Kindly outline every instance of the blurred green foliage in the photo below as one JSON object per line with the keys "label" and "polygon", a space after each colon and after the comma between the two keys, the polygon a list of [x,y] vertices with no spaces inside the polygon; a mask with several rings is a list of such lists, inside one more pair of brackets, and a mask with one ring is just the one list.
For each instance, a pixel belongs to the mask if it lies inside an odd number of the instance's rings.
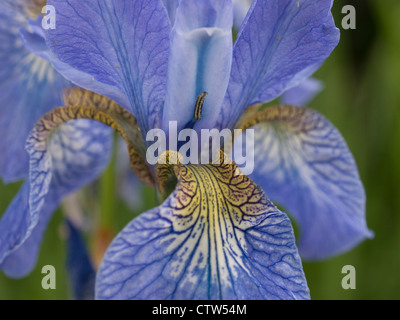
{"label": "blurred green foliage", "polygon": [[[341,30],[341,40],[339,45],[315,76],[325,82],[325,88],[309,106],[321,112],[338,128],[345,138],[355,157],[367,193],[367,221],[369,228],[376,234],[374,239],[365,241],[351,251],[325,261],[303,263],[312,299],[400,299],[400,189],[400,33],[400,0],[336,0],[333,9],[336,24]],[[61,230],[63,222],[62,210],[60,208],[52,220],[45,236],[37,266],[30,275],[23,279],[15,280],[0,274],[0,299],[70,299],[67,277],[65,270],[65,246]],[[88,193],[93,190],[110,212],[100,211],[105,220],[112,224],[113,231],[117,232],[138,213],[155,204],[155,196],[152,190],[145,188],[143,194],[131,195],[145,200],[143,205],[134,212],[118,200],[115,187],[119,182],[110,178],[115,168],[111,167],[93,188],[82,191]],[[57,290],[42,290],[41,283],[42,278],[41,267],[48,264],[54,265],[57,271]],[[341,12],[342,7],[349,4],[356,8],[356,30],[345,30],[341,29],[341,21],[344,16]],[[344,265],[353,265],[356,270],[356,290],[344,290],[340,284],[344,275],[341,271]],[[5,186],[0,184],[0,212],[4,212],[21,183],[17,183]],[[93,216],[96,212],[90,212],[88,216]],[[104,181],[108,183],[104,188]]]}

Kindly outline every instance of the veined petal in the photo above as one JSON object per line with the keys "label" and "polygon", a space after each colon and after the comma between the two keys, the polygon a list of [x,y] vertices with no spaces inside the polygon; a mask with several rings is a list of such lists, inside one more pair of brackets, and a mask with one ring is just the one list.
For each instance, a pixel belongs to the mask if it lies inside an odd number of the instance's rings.
{"label": "veined petal", "polygon": [[0,110],[0,176],[5,182],[9,182],[25,178],[28,173],[28,155],[25,150],[25,141],[35,121],[39,119],[41,115],[48,111],[53,107],[61,104],[61,90],[71,83],[67,81],[52,68],[51,64],[27,50],[23,45],[18,35],[19,29],[27,25],[28,16],[24,12],[25,4],[20,1],[3,0],[0,4],[0,99],[2,103]]}
{"label": "veined petal", "polygon": [[247,106],[257,103],[264,103],[272,100],[280,95],[286,90],[295,86],[314,72],[330,54],[339,41],[339,30],[335,27],[330,9],[334,0],[254,0],[247,16],[239,32],[233,51],[233,57],[231,75],[228,90],[217,123],[220,128],[232,128]]}
{"label": "veined petal", "polygon": [[33,269],[36,263],[39,248],[43,237],[44,231],[52,214],[57,207],[60,199],[50,190],[48,197],[46,199],[46,206],[43,208],[36,226],[32,230],[29,239],[26,235],[32,224],[29,208],[29,200],[30,188],[28,180],[23,185],[2,217],[0,221],[0,268],[8,277],[15,278],[19,278],[24,276]]}
{"label": "veined petal", "polygon": [[224,0],[218,1],[207,0],[203,1],[187,0],[181,0],[176,13],[176,21],[171,34],[168,73],[167,94],[163,114],[163,128],[167,129],[170,121],[178,121],[178,130],[180,130],[193,120],[196,99],[203,91],[208,93],[201,114],[201,120],[196,122],[196,127],[208,127],[208,123],[217,116],[225,94],[229,79],[232,56],[232,24],[233,15],[231,1]]}
{"label": "veined petal", "polygon": [[285,214],[279,211],[266,197],[262,190],[246,176],[238,175],[237,166],[233,164],[225,164],[222,160],[221,164],[174,166],[173,170],[176,174],[179,182],[176,189],[159,207],[144,213],[127,225],[114,240],[107,251],[98,271],[96,282],[96,298],[101,299],[309,299],[309,292],[296,247],[291,223]]}
{"label": "veined petal", "polygon": [[284,92],[284,93],[281,97],[280,101],[282,104],[286,104],[300,106],[304,106],[308,104],[323,88],[323,84],[320,80],[313,78],[309,78],[302,81],[299,85],[288,90]]}
{"label": "veined petal", "polygon": [[108,163],[111,146],[111,130],[102,124],[84,119],[67,123],[64,123],[51,131],[51,135],[42,136],[44,140],[35,140],[37,136],[29,138],[28,149],[30,156],[30,179],[26,181],[19,192],[2,217],[0,224],[0,268],[8,275],[14,277],[21,277],[29,273],[35,264],[43,233],[52,214],[64,196],[90,182],[100,174]]}
{"label": "veined petal", "polygon": [[[140,128],[145,132],[156,126],[162,105],[165,98],[165,89],[169,43],[169,34],[171,27],[167,13],[161,1],[147,0],[132,1],[128,0],[109,1],[105,0],[72,0],[68,1],[60,0],[49,0],[48,4],[55,7],[57,14],[57,28],[46,30],[46,40],[48,45],[60,61],[84,73],[92,76],[95,80],[108,86],[115,87],[122,91],[128,98],[132,112],[138,120]],[[86,88],[93,91],[97,88]],[[103,95],[107,93],[97,92]]]}
{"label": "veined petal", "polygon": [[372,236],[372,232],[368,230],[365,218],[365,192],[359,176],[355,161],[344,140],[336,128],[321,115],[315,111],[305,108],[284,105],[264,109],[246,119],[239,128],[245,129],[249,127],[255,130],[254,151],[255,171],[250,176],[276,202],[285,207],[298,223],[300,228],[299,250],[302,257],[308,259],[323,259],[340,253],[350,249],[364,239]]}
{"label": "veined petal", "polygon": [[41,16],[34,20],[29,20],[28,24],[30,30],[24,29],[20,29],[20,37],[25,47],[38,56],[50,62],[53,68],[73,83],[82,88],[89,89],[94,92],[100,93],[116,102],[128,110],[131,109],[128,97],[117,87],[99,82],[91,75],[76,69],[58,59],[55,54],[51,51],[45,40],[45,33],[41,25],[42,18]]}

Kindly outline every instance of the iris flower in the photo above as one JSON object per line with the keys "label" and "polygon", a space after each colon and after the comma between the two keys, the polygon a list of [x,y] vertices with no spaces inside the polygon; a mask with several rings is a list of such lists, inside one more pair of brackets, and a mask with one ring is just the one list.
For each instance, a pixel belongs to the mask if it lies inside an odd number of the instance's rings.
{"label": "iris flower", "polygon": [[[43,31],[39,19],[30,22],[30,30],[20,32],[25,45],[38,56],[49,61],[58,72],[77,86],[64,92],[64,106],[52,109],[37,121],[28,137],[26,146],[29,156],[29,177],[3,217],[0,226],[0,264],[4,271],[27,269],[25,261],[34,261],[43,231],[52,212],[63,196],[95,178],[104,167],[109,149],[109,133],[104,124],[116,130],[127,142],[132,169],[143,182],[156,188],[163,200],[160,206],[143,213],[133,220],[116,236],[105,255],[96,276],[96,297],[100,299],[306,299],[310,297],[300,258],[321,259],[346,251],[371,235],[365,223],[365,196],[354,159],[340,133],[318,111],[286,105],[259,108],[260,104],[271,101],[302,82],[316,71],[337,45],[340,36],[331,14],[332,0],[254,0],[233,43],[232,39],[233,11],[231,0],[183,0],[177,1],[133,0],[52,0],[47,3],[56,9],[56,28]],[[153,127],[168,131],[170,121],[177,121],[179,129],[255,129],[254,151],[255,169],[249,176],[239,175],[236,164],[160,164],[152,167],[146,160],[146,135]],[[271,202],[269,198],[285,207],[298,224],[301,232],[297,246],[290,218]],[[208,92],[199,114],[194,117],[196,98],[204,92]]]}

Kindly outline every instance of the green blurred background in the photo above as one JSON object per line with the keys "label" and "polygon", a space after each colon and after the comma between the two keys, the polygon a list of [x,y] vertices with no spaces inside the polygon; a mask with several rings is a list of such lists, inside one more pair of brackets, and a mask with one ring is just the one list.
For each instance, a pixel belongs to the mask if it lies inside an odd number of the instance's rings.
{"label": "green blurred background", "polygon": [[[309,106],[323,113],[342,133],[354,155],[367,193],[367,225],[375,234],[374,239],[365,241],[349,252],[322,262],[303,262],[312,299],[400,299],[400,206],[400,19],[400,0],[335,0],[333,11],[336,23],[341,30],[341,40],[339,45],[315,76],[325,82],[325,88]],[[63,227],[64,219],[60,208],[52,220],[46,233],[36,268],[25,279],[13,280],[0,273],[0,299],[71,299],[70,291],[65,270],[65,247]],[[96,222],[96,226],[111,225],[111,232],[118,232],[134,215],[155,204],[155,196],[152,190],[147,188],[134,195],[143,202],[133,211],[117,197],[116,164],[114,160],[101,179],[80,193],[80,197],[87,199],[100,199],[94,210],[86,210],[88,218]],[[53,265],[57,271],[57,290],[44,290],[41,286],[41,267],[48,264]],[[11,200],[18,190],[20,182],[5,186],[0,183],[0,212],[4,212]],[[341,272],[344,265],[353,265],[356,270],[356,289],[344,290],[340,284],[344,276]],[[344,30],[340,24],[345,15],[341,13],[343,5],[353,5],[356,10],[356,29]],[[90,248],[95,246],[88,235],[87,241]]]}

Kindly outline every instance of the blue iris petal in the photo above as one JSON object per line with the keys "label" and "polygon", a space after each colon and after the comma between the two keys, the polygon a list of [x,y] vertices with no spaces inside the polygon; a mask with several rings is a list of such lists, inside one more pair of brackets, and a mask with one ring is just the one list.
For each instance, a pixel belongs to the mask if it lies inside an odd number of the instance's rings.
{"label": "blue iris petal", "polygon": [[[29,201],[30,187],[28,182],[25,182],[0,220],[0,269],[8,276],[14,278],[19,278],[24,276],[30,272],[35,266],[40,245],[49,220],[60,201],[57,195],[55,195],[51,189],[46,199],[46,205],[41,212],[35,227],[31,228],[32,224],[31,215],[29,209]],[[30,228],[30,237],[26,237]]]}
{"label": "blue iris petal", "polygon": [[298,253],[290,220],[268,200],[262,190],[246,177],[235,175],[237,167],[223,166],[219,167],[194,165],[180,168],[179,173],[180,181],[173,194],[168,197],[161,206],[141,214],[127,225],[116,237],[108,248],[100,266],[96,280],[96,297],[100,299],[309,299],[309,292]]}
{"label": "blue iris petal", "polygon": [[[301,264],[296,256],[297,250],[293,242],[291,224],[285,215],[276,210],[259,224],[245,230],[236,229],[233,237],[220,234],[212,235],[215,230],[210,229],[205,220],[199,220],[193,228],[182,233],[175,231],[173,226],[180,224],[179,217],[165,217],[162,208],[143,213],[124,228],[108,249],[97,276],[96,295],[97,299],[305,299],[309,298],[306,284],[302,274]],[[222,243],[211,243],[212,239],[221,237]],[[215,251],[223,250],[224,254],[215,256]]]}
{"label": "blue iris petal", "polygon": [[[75,83],[87,89],[109,97],[119,103],[121,99],[127,101],[130,105],[122,104],[135,115],[141,128],[145,132],[157,125],[165,95],[165,90],[169,44],[169,34],[171,27],[166,10],[160,1],[148,0],[131,1],[127,0],[112,1],[98,0],[72,0],[68,1],[60,0],[53,0],[48,2],[55,7],[57,14],[57,28],[46,31],[46,41],[58,60],[81,72],[80,73],[65,75]],[[112,86],[124,96],[119,98],[106,94]],[[93,80],[93,87],[87,82],[88,78],[81,79],[82,74],[89,75]],[[103,90],[99,84],[104,85],[107,90]],[[64,70],[58,70],[63,74]]]}
{"label": "blue iris petal", "polygon": [[310,76],[323,62],[336,46],[339,40],[339,30],[335,27],[330,10],[333,0],[282,0],[278,1],[264,0],[255,0],[252,5],[243,23],[233,50],[233,58],[231,75],[226,97],[217,123],[220,128],[232,128],[235,124],[247,106],[260,102],[267,102],[279,96],[286,90],[298,84],[304,79]]}
{"label": "blue iris petal", "polygon": [[372,233],[367,227],[365,217],[365,194],[355,161],[344,140],[336,128],[320,114],[312,110],[293,107],[292,117],[286,119],[262,123],[252,127],[255,131],[254,150],[254,172],[249,175],[265,192],[273,201],[282,205],[294,218],[299,225],[300,233],[298,246],[302,258],[311,260],[324,259],[351,249],[364,239],[372,237]]}
{"label": "blue iris petal", "polygon": [[28,274],[34,266],[39,248],[47,222],[63,197],[93,180],[103,171],[108,162],[111,150],[111,129],[102,124],[88,120],[76,120],[61,125],[52,133],[51,138],[47,144],[38,146],[36,141],[30,135],[28,146],[30,154],[30,180],[24,183],[21,189],[0,220],[0,267],[9,276],[20,277]]}
{"label": "blue iris petal", "polygon": [[41,16],[35,20],[30,20],[28,23],[29,27],[33,32],[23,29],[20,30],[20,36],[26,48],[38,56],[50,62],[54,69],[64,76],[64,77],[80,87],[85,88],[94,92],[100,92],[104,95],[115,101],[126,108],[130,109],[130,104],[126,95],[121,92],[117,87],[105,84],[98,81],[91,75],[78,70],[59,60],[50,49],[45,40],[45,36],[44,31],[41,27]]}
{"label": "blue iris petal", "polygon": [[232,30],[233,16],[232,5],[230,1],[221,1],[217,2],[209,0],[201,1],[182,0],[177,10],[175,25],[171,34],[169,60],[167,92],[163,116],[163,128],[167,129],[170,121],[178,121],[178,130],[183,129],[194,118],[194,107],[197,96],[204,91],[208,93],[204,104],[201,116],[202,127],[208,128],[210,121],[216,117],[225,94],[229,79],[232,56]]}
{"label": "blue iris petal", "polygon": [[70,84],[51,67],[50,63],[36,56],[24,47],[18,35],[19,29],[27,26],[27,18],[23,12],[23,8],[15,1],[3,0],[0,4],[0,96],[1,100],[0,115],[0,176],[5,182],[9,182],[25,178],[28,173],[28,155],[25,150],[25,142],[29,132],[35,122],[41,115],[62,103],[61,94],[62,89]]}

